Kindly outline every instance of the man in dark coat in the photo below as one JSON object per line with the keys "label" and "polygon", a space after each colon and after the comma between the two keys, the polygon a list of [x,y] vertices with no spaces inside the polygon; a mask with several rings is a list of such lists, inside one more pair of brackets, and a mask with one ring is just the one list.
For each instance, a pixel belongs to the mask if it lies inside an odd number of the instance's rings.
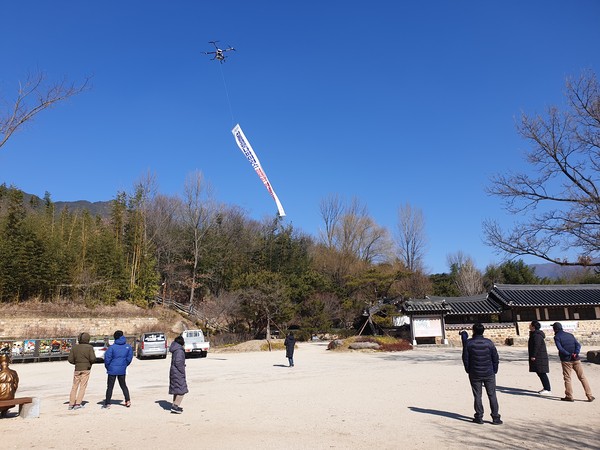
{"label": "man in dark coat", "polygon": [[474,399],[474,406],[475,412],[473,422],[482,425],[484,410],[482,399],[482,387],[485,386],[486,392],[490,403],[492,422],[495,426],[503,423],[500,419],[499,408],[496,393],[496,374],[498,370],[499,358],[496,348],[492,341],[483,337],[485,327],[480,323],[473,324],[473,337],[464,341],[462,356],[465,371],[468,373]]}
{"label": "man in dark coat", "polygon": [[90,335],[84,331],[78,338],[78,344],[73,346],[68,356],[68,362],[74,365],[74,373],[72,387],[70,394],[68,410],[76,410],[83,407],[83,398],[85,394],[89,379],[92,365],[96,360],[95,351],[90,343]]}
{"label": "man in dark coat", "polygon": [[126,374],[127,368],[132,361],[133,357],[133,349],[127,342],[122,330],[118,330],[113,334],[114,342],[107,350],[104,357],[104,363],[107,370],[108,377],[106,395],[103,408],[110,408],[111,400],[115,382],[117,379],[125,398],[125,407],[131,407],[130,394],[126,382]]}
{"label": "man in dark coat", "polygon": [[535,372],[541,380],[543,389],[537,393],[541,395],[551,395],[551,385],[547,374],[549,373],[549,360],[545,340],[545,335],[543,331],[541,331],[541,324],[537,321],[532,321],[530,325],[530,334],[528,342],[529,370],[531,372]]}
{"label": "man in dark coat", "polygon": [[284,345],[286,349],[286,356],[288,359],[289,363],[289,367],[293,367],[294,365],[293,357],[294,353],[295,345],[295,340],[294,336],[292,332],[289,332],[285,339],[284,344]]}
{"label": "man in dark coat", "polygon": [[184,349],[185,343],[184,339],[181,335],[176,337],[170,346],[169,350],[172,354],[169,376],[169,394],[173,395],[173,399],[171,409],[171,413],[177,414],[181,414],[183,410],[180,405],[184,395],[189,392],[187,386],[185,368],[185,351]]}
{"label": "man in dark coat", "polygon": [[571,380],[571,369],[575,372],[583,387],[586,395],[589,402],[592,402],[595,398],[592,394],[591,389],[583,371],[583,368],[579,356],[581,345],[573,335],[564,331],[561,323],[557,322],[552,325],[555,335],[554,340],[559,353],[559,358],[561,362],[562,369],[565,387],[565,397],[561,398],[562,401],[574,402]]}

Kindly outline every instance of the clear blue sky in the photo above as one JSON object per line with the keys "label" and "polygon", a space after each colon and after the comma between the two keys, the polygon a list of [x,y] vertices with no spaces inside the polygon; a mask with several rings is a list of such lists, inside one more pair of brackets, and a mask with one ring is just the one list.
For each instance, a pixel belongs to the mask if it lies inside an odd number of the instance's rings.
{"label": "clear blue sky", "polygon": [[[527,144],[516,135],[515,120],[522,112],[542,112],[551,104],[562,105],[565,79],[590,68],[600,75],[600,2],[592,0],[479,1],[257,1],[57,1],[4,2],[0,30],[0,93],[9,100],[28,71],[45,70],[50,79],[80,80],[93,74],[92,90],[44,112],[0,149],[0,180],[42,197],[47,190],[55,201],[112,200],[119,190],[130,192],[136,180],[149,172],[155,174],[162,194],[182,194],[186,175],[199,169],[223,202],[240,206],[258,220],[275,215],[277,207],[236,145],[230,130],[239,122],[257,154],[287,213],[286,222],[315,237],[322,226],[318,203],[330,194],[362,200],[377,223],[395,232],[398,206],[407,202],[423,211],[429,243],[425,262],[430,272],[447,271],[446,256],[459,250],[472,257],[480,268],[503,259],[482,243],[481,221],[492,217],[507,225],[515,220],[500,209],[500,201],[484,193],[491,174],[528,168],[522,157]],[[205,56],[211,39],[238,48],[223,66]]]}

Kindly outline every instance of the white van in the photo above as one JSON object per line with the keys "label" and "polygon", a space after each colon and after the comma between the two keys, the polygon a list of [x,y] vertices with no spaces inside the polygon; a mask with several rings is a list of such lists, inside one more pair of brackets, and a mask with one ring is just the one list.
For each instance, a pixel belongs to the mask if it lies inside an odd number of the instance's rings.
{"label": "white van", "polygon": [[201,357],[206,357],[210,346],[209,342],[205,340],[202,330],[196,329],[198,330],[187,330],[183,331],[181,335],[184,339],[185,343],[184,348],[186,357],[193,355],[198,355]]}

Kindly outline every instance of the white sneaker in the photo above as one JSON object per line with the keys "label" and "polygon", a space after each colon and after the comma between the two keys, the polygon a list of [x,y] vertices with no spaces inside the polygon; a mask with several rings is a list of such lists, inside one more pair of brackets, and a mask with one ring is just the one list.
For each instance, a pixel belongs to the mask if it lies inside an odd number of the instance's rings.
{"label": "white sneaker", "polygon": [[546,395],[551,395],[551,391],[546,390],[542,390],[538,392],[539,395],[548,396]]}

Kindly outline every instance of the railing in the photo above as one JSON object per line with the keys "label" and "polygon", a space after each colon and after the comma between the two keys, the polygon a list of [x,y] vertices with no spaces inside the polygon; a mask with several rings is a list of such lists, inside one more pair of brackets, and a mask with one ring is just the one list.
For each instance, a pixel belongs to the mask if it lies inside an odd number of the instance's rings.
{"label": "railing", "polygon": [[197,314],[194,307],[193,304],[186,304],[180,303],[168,298],[164,298],[160,296],[156,296],[153,302],[160,305],[164,305],[177,310],[181,312],[193,315]]}
{"label": "railing", "polygon": [[[77,337],[62,337],[60,338],[13,339],[0,338],[0,353],[10,355],[12,363],[21,362],[35,362],[61,360],[67,359],[72,348],[77,342]],[[126,336],[127,341],[132,347],[135,353],[137,340],[134,336]],[[112,341],[112,337],[95,337],[90,340],[95,341],[103,340],[108,346]]]}

